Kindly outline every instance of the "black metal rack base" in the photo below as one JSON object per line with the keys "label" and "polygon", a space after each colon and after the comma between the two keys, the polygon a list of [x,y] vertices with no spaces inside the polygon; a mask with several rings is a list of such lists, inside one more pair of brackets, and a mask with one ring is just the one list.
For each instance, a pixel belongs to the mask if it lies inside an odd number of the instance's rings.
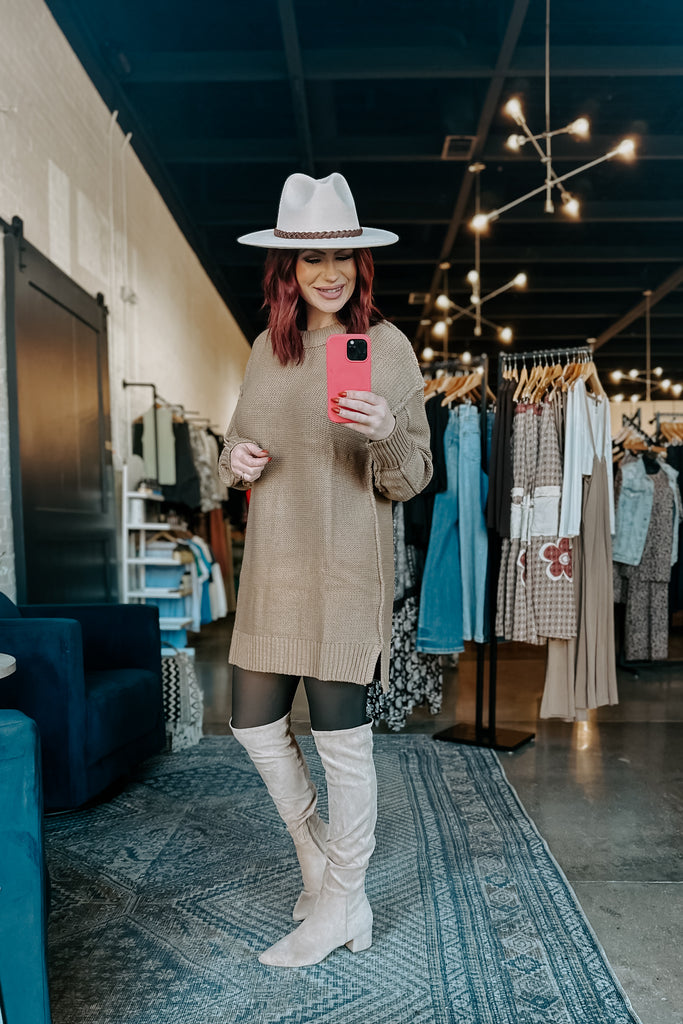
{"label": "black metal rack base", "polygon": [[534,740],[535,734],[504,728],[496,728],[492,734],[487,728],[481,733],[477,733],[476,727],[470,724],[456,724],[456,725],[433,735],[433,739],[488,748],[503,752],[511,752]]}

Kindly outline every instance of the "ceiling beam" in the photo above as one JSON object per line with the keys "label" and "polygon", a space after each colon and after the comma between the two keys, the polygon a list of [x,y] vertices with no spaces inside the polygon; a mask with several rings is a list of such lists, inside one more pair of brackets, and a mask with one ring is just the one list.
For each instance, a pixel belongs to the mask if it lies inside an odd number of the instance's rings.
{"label": "ceiling beam", "polygon": [[[636,201],[587,201],[582,204],[580,223],[673,223],[683,221],[683,200],[640,200]],[[451,224],[442,202],[417,198],[409,203],[389,200],[377,202],[362,199],[360,195],[355,198],[361,208],[372,207],[372,223],[379,225],[406,224],[425,225]],[[272,204],[253,202],[237,202],[228,206],[217,205],[194,210],[195,223],[210,227],[248,225],[272,215]],[[505,224],[542,224],[552,226],[552,222],[561,220],[544,213],[541,205],[530,204],[513,210],[505,217]]]}
{"label": "ceiling beam", "polygon": [[300,151],[301,166],[308,175],[315,176],[315,170],[312,138],[299,39],[292,0],[277,0],[278,12],[281,25],[286,63],[291,92]]}
{"label": "ceiling beam", "polygon": [[[645,314],[648,300],[644,297],[634,308],[618,320],[610,327],[597,336],[593,348],[598,349],[604,345],[612,338],[621,333],[623,329]],[[650,308],[653,307],[672,291],[679,287],[683,282],[683,266],[681,266],[656,288],[652,290],[650,298]]]}
{"label": "ceiling beam", "polygon": [[[555,265],[582,264],[616,264],[681,263],[681,249],[679,245],[606,245],[577,246],[561,245],[537,246],[510,245],[502,246],[487,246],[484,255],[484,265],[489,268],[494,264],[513,264],[518,269],[530,264]],[[378,254],[375,260],[377,268],[395,266],[434,266],[435,256],[417,256],[399,248],[399,256],[394,249]],[[223,266],[235,266],[239,267],[262,266],[262,258],[248,254],[242,255],[237,246],[228,250],[218,245],[214,248],[217,258]],[[451,264],[471,268],[472,255],[468,248],[468,252],[457,250],[450,257]],[[430,289],[417,287],[413,290],[427,291]]]}
{"label": "ceiling beam", "polygon": [[[337,164],[346,163],[386,162],[449,163],[458,164],[472,162],[468,153],[458,154],[444,161],[442,155],[444,139],[441,135],[406,137],[348,137],[313,141],[308,131],[308,140],[314,160]],[[200,164],[265,164],[290,163],[297,152],[293,139],[264,137],[240,139],[174,137],[159,140],[158,149],[165,163]],[[589,142],[579,145],[562,140],[555,142],[553,157],[555,163],[584,163],[601,157],[619,141],[613,136],[594,136]],[[638,144],[638,161],[683,161],[683,138],[679,135],[664,136],[645,136]],[[480,159],[486,162],[513,164],[538,164],[538,155],[529,147],[515,154],[505,147],[506,135],[491,135]]]}
{"label": "ceiling beam", "polygon": [[[311,80],[456,79],[484,79],[511,77],[538,78],[544,75],[544,47],[519,47],[504,67],[497,62],[494,49],[473,46],[399,47],[305,50],[299,54],[304,78]],[[114,66],[120,78],[127,83],[254,82],[284,82],[290,77],[282,51],[261,50],[180,52],[134,51],[117,53]],[[577,46],[554,46],[551,54],[553,78],[570,77],[679,77],[683,75],[683,46]]]}

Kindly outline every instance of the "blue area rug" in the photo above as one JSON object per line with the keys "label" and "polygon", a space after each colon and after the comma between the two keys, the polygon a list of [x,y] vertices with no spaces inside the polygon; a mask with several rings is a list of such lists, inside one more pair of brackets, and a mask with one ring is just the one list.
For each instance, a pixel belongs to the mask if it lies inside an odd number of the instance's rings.
{"label": "blue area rug", "polygon": [[[494,752],[434,742],[426,736],[375,736],[379,792],[377,845],[366,884],[376,917],[373,948],[355,956],[343,947],[316,967],[293,970],[261,967],[255,955],[293,928],[290,914],[301,884],[293,846],[244,750],[230,737],[207,737],[192,749],[150,760],[123,793],[105,805],[48,819],[46,832],[54,898],[50,932],[51,984],[54,1024],[405,1024],[617,1024],[638,1022],[569,886],[506,779]],[[321,766],[310,736],[301,741],[321,794],[325,789]]]}

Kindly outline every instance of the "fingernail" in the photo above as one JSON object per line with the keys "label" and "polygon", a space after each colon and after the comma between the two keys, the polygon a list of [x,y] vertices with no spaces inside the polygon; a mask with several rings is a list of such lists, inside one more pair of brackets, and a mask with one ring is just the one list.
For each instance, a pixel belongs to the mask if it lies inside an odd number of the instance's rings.
{"label": "fingernail", "polygon": [[338,397],[345,397],[347,396],[347,392],[345,391],[341,391],[343,392],[340,392]]}
{"label": "fingernail", "polygon": [[340,409],[338,406],[334,405],[332,406],[332,410],[335,414],[339,414],[341,410]]}

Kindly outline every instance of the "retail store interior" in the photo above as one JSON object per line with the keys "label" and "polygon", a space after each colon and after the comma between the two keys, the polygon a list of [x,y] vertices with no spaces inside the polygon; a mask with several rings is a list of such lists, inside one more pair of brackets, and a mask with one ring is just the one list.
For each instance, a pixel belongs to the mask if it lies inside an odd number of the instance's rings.
{"label": "retail store interior", "polygon": [[[423,493],[392,503],[395,581],[388,692],[373,678],[367,700],[380,759],[393,742],[404,763],[431,737],[446,774],[473,751],[494,752],[577,917],[598,969],[574,1017],[556,959],[557,994],[543,997],[524,942],[511,953],[497,932],[501,979],[528,972],[528,981],[482,996],[484,952],[463,985],[483,1001],[470,1017],[451,993],[439,1004],[427,954],[414,974],[434,1003],[375,1012],[389,1023],[682,1024],[683,825],[683,230],[683,10],[678,3],[545,0],[350,0],[336,11],[308,0],[127,4],[100,0],[7,0],[0,46],[0,861],[0,894],[17,879],[16,898],[0,927],[0,1024],[148,1024],[156,962],[165,992],[162,1012],[188,1024],[228,1021],[354,1024],[371,1014],[360,966],[345,988],[342,949],[293,981],[258,973],[258,937],[228,912],[216,925],[213,904],[192,905],[184,938],[160,912],[138,932],[145,874],[162,892],[162,824],[150,799],[149,846],[91,844],[121,818],[144,819],[147,798],[190,772],[200,751],[231,737],[233,640],[255,483],[228,487],[218,468],[255,340],[269,325],[263,292],[265,249],[238,243],[238,236],[273,227],[287,176],[347,179],[363,229],[396,232],[398,243],[374,249],[374,304],[409,341],[422,377],[434,473]],[[309,706],[301,684],[292,709],[292,730],[312,745]],[[108,970],[108,921],[123,929],[122,960]],[[237,817],[245,851],[257,848],[247,812]],[[261,851],[258,872],[279,878],[279,863]],[[386,950],[402,997],[396,934]],[[139,991],[133,967],[135,942],[142,951]],[[241,786],[238,770],[225,785],[231,801]],[[369,986],[390,983],[376,964]],[[201,900],[218,892],[213,875]]]}

